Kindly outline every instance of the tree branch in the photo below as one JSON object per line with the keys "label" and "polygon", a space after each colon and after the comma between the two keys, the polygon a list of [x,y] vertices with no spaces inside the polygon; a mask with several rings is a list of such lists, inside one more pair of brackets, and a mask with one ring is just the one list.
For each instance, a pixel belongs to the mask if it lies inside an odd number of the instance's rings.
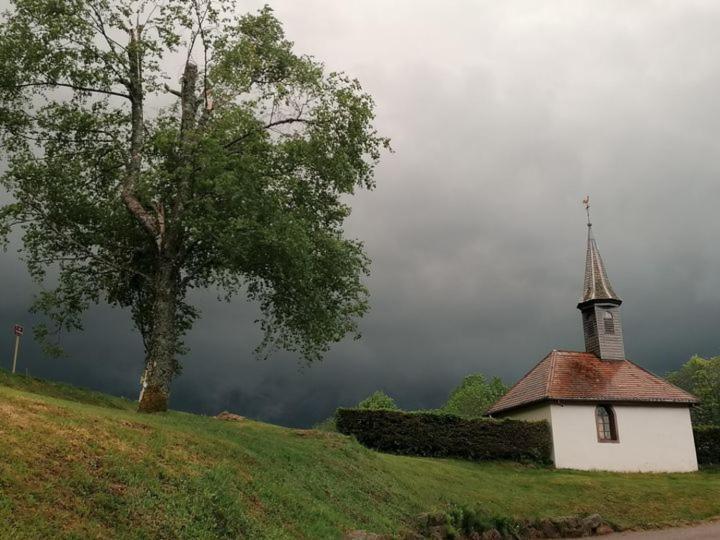
{"label": "tree branch", "polygon": [[271,122],[263,126],[259,129],[248,132],[233,140],[225,144],[224,147],[228,148],[240,142],[248,137],[254,133],[272,128],[281,125],[296,123],[310,124],[312,121],[298,117],[296,118],[288,118]]}
{"label": "tree branch", "polygon": [[72,88],[73,90],[112,95],[125,98],[130,100],[130,95],[125,93],[108,90],[98,89],[80,86],[68,83],[64,83],[52,81],[39,81],[41,82],[29,83],[25,83],[12,86],[15,88],[19,88],[39,86],[62,87]]}
{"label": "tree branch", "polygon": [[210,9],[210,2],[208,1],[205,7],[205,11],[201,14],[198,2],[197,0],[192,1],[198,25],[198,33],[200,36],[203,47],[203,59],[204,63],[203,70],[203,98],[204,100],[203,125],[213,108],[211,96],[209,94],[208,79],[207,75],[208,65],[208,41],[205,32],[204,23]]}
{"label": "tree branch", "polygon": [[[111,38],[107,32],[105,24],[101,12],[93,2],[90,2],[90,7],[97,18],[97,20],[93,19],[92,15],[88,16],[92,22],[91,25],[103,36],[112,54],[121,65],[124,65],[123,59],[122,55],[118,53],[117,48],[121,49],[124,52],[126,52],[126,48],[115,40]],[[106,64],[118,77],[123,85],[127,87],[128,83],[123,78],[121,74],[111,63],[106,61]]]}
{"label": "tree branch", "polygon": [[144,143],[144,120],[142,75],[141,48],[140,43],[142,28],[138,27],[132,31],[129,45],[127,49],[129,62],[129,87],[131,106],[131,119],[130,152],[127,170],[122,186],[121,197],[126,206],[131,213],[154,239],[159,251],[162,245],[162,237],[157,218],[146,209],[136,196],[135,189],[142,170],[142,150]]}
{"label": "tree branch", "polygon": [[182,78],[180,97],[181,97],[181,137],[188,131],[193,129],[195,126],[198,104],[198,100],[195,94],[198,75],[198,68],[196,64],[189,60],[185,66],[184,72]]}
{"label": "tree branch", "polygon": [[[198,66],[188,59],[185,66],[181,82],[180,100],[181,99],[180,141],[178,150],[181,161],[193,163],[193,145],[189,143],[187,133],[197,128],[197,110],[200,102],[196,94],[196,90],[198,75]],[[185,205],[190,197],[190,178],[186,175],[182,175],[178,180],[178,190],[173,210],[174,216],[179,216],[183,213]],[[177,240],[180,230],[176,228],[168,234],[168,242],[173,244]]]}
{"label": "tree branch", "polygon": [[182,94],[180,91],[170,88],[169,85],[165,84],[164,87],[164,88],[167,92],[176,96],[182,98]]}
{"label": "tree branch", "polygon": [[124,51],[127,49],[115,40],[109,37],[100,11],[94,3],[95,2],[89,2],[90,7],[94,13],[97,20],[93,20],[98,31],[102,34],[111,50],[118,60],[121,60],[121,56],[117,52],[116,47]]}

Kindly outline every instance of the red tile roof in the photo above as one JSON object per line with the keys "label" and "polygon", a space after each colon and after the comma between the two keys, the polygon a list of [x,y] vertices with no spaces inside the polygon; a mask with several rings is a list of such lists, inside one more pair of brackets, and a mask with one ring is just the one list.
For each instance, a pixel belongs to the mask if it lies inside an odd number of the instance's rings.
{"label": "red tile roof", "polygon": [[553,350],[489,409],[486,414],[492,414],[548,400],[567,401],[630,402],[654,403],[691,404],[698,402],[697,398],[629,361],[603,360],[590,353]]}

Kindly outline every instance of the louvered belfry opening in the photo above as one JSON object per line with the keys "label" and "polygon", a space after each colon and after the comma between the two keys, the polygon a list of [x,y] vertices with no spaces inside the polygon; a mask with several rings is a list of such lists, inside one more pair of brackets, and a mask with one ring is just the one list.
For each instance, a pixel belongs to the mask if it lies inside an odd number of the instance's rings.
{"label": "louvered belfry opening", "polygon": [[621,299],[615,292],[608,278],[606,269],[593,234],[592,225],[588,222],[588,234],[583,293],[577,307],[581,311],[586,351],[594,354],[604,360],[624,360],[625,356],[623,334],[620,313]]}

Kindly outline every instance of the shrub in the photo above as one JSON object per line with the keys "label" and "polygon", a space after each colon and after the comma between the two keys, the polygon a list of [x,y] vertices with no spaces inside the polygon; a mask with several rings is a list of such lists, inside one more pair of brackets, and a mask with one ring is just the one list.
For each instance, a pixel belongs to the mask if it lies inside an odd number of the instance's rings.
{"label": "shrub", "polygon": [[518,538],[522,528],[521,524],[514,519],[493,515],[482,509],[456,505],[451,505],[447,510],[419,515],[415,520],[417,533],[423,538],[468,538],[479,537],[483,533],[494,530],[501,534],[503,538]]}
{"label": "shrub", "polygon": [[360,402],[357,406],[359,409],[372,410],[400,410],[393,399],[381,390],[375,392]]}
{"label": "shrub", "polygon": [[491,514],[486,508],[451,505],[447,510],[434,513],[421,514],[416,520],[416,531],[421,538],[501,538],[505,539],[532,538],[577,538],[594,536],[612,531],[617,528],[598,514],[584,514],[553,518],[529,518],[521,519]]}
{"label": "shrub", "polygon": [[545,422],[528,422],[512,420],[466,419],[454,415],[427,413],[409,413],[386,410],[338,409],[336,415],[338,431],[347,435],[353,435],[363,445],[381,451],[409,455],[439,457],[455,457],[473,460],[499,460],[534,461],[542,463],[550,463],[552,445],[549,425]]}
{"label": "shrub", "polygon": [[720,426],[699,426],[694,428],[694,437],[698,462],[704,465],[720,465]]}

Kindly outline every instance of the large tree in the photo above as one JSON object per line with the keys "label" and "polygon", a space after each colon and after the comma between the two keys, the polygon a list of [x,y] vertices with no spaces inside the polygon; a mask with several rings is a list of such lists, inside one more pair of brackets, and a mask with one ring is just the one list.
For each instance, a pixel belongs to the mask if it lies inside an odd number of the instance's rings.
{"label": "large tree", "polygon": [[54,331],[81,328],[83,310],[100,301],[129,308],[146,350],[139,409],[148,412],[166,410],[172,378],[179,373],[184,334],[199,314],[186,300],[189,289],[214,287],[228,298],[240,292],[259,304],[264,338],[257,351],[262,355],[276,347],[297,352],[306,362],[320,359],[330,344],[357,332],[357,320],[367,310],[367,292],[361,281],[369,266],[360,241],[343,238],[343,224],[350,211],[345,197],[359,188],[373,188],[373,169],[387,141],[373,130],[373,102],[356,81],[340,73],[329,73],[313,58],[296,54],[270,8],[251,15],[237,16],[235,2],[227,0],[15,0],[0,22],[0,136],[8,166],[1,182],[13,200],[0,210],[0,235],[6,237],[15,224],[21,227],[26,261],[34,278],[45,282],[49,266],[54,287],[38,296],[35,308],[47,314],[49,325],[40,328],[40,337],[48,339]]}

